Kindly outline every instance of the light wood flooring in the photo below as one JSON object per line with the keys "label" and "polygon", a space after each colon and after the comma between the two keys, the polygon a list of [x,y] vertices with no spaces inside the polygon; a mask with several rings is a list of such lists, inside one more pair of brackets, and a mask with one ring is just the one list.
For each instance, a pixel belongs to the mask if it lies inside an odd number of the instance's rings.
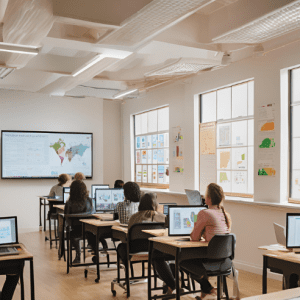
{"label": "light wood flooring", "polygon": [[[84,277],[84,267],[71,268],[69,274],[66,274],[66,263],[62,258],[59,262],[55,245],[50,251],[49,241],[45,242],[45,232],[36,232],[19,234],[19,239],[34,256],[34,264],[35,292],[37,300],[68,299],[74,300],[113,299],[126,299],[124,292],[120,287],[116,286],[117,296],[113,297],[111,291],[111,282],[116,276],[116,270],[105,271],[101,272],[101,278],[99,283],[95,283],[96,274],[95,268],[91,267],[86,280]],[[239,282],[241,298],[261,294],[262,277],[259,275],[239,270]],[[147,299],[147,283],[136,285],[131,287],[131,295],[130,299],[135,300]],[[30,298],[29,269],[29,263],[27,262],[24,272],[25,286],[25,294],[26,300]],[[268,279],[268,292],[272,292],[281,290],[281,282],[276,280]],[[20,286],[18,285],[13,299],[20,299]],[[229,291],[232,295],[232,285],[231,280],[228,280]],[[0,275],[0,286],[2,287],[5,277]],[[184,299],[196,299],[190,295],[181,298]],[[115,260],[116,255],[111,255],[111,261]],[[107,259],[102,256],[101,261]],[[87,260],[91,261],[91,256]]]}

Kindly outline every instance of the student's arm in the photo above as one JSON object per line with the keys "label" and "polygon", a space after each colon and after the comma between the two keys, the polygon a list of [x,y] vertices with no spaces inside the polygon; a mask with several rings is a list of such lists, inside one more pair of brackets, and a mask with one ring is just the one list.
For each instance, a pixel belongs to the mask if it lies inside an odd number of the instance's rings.
{"label": "student's arm", "polygon": [[205,210],[203,210],[199,212],[197,216],[197,220],[194,226],[194,228],[191,234],[190,233],[191,240],[195,241],[199,241],[200,240],[204,230],[207,223],[207,215],[205,212]]}

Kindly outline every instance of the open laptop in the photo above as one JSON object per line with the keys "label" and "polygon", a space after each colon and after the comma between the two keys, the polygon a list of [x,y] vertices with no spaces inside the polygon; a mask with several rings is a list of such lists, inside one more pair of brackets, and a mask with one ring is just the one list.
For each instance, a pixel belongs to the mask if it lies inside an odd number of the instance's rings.
{"label": "open laptop", "polygon": [[96,189],[107,189],[109,188],[109,184],[95,184],[91,185],[91,198],[95,198],[96,194],[95,196]]}
{"label": "open laptop", "polygon": [[188,199],[189,204],[192,205],[203,205],[203,203],[201,195],[199,191],[197,190],[193,190],[185,189],[186,194]]}
{"label": "open laptop", "polygon": [[0,220],[0,256],[9,255],[15,255],[19,254],[19,252],[17,248],[13,246],[10,245],[14,244],[18,244],[18,238],[17,221],[17,217],[1,217]]}
{"label": "open laptop", "polygon": [[95,206],[96,212],[105,212],[105,213],[113,211],[119,202],[123,202],[124,200],[124,190],[122,189],[113,189],[115,188],[109,189],[110,188],[106,189],[96,189],[96,191],[95,196],[96,194],[95,202]]}
{"label": "open laptop", "polygon": [[177,206],[177,203],[160,203],[159,202],[157,211],[162,213],[167,216],[169,213],[169,206]]}
{"label": "open laptop", "polygon": [[63,187],[63,202],[66,203],[69,198],[70,194],[70,187]]}
{"label": "open laptop", "polygon": [[200,211],[204,209],[206,209],[206,207],[197,205],[181,206],[177,205],[179,206],[170,206],[169,209],[169,236],[188,236],[188,238],[181,238],[182,241],[190,240],[189,236],[192,231],[194,227],[194,225],[197,220],[197,216]]}
{"label": "open laptop", "polygon": [[276,238],[278,244],[283,246],[286,247],[286,231],[285,227],[278,224],[274,222],[273,224]]}

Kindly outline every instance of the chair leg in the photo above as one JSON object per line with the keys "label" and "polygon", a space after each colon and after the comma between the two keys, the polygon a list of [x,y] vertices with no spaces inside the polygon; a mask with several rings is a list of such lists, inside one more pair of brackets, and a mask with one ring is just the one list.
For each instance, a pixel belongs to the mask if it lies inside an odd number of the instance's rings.
{"label": "chair leg", "polygon": [[118,281],[116,282],[120,283],[120,258],[118,252],[117,253],[117,275]]}
{"label": "chair leg", "polygon": [[223,286],[226,297],[226,300],[229,300],[228,287],[227,288],[226,276],[223,276]]}
{"label": "chair leg", "polygon": [[221,294],[220,296],[221,292],[221,276],[218,276],[217,279],[217,300],[220,300],[221,298]]}
{"label": "chair leg", "polygon": [[49,237],[50,245],[50,249],[52,249],[52,242],[51,227],[51,215],[49,215]]}
{"label": "chair leg", "polygon": [[[127,296],[128,297],[130,297],[130,284],[129,269],[129,264],[128,260],[125,264],[125,268],[126,280]],[[131,266],[133,265],[131,264],[130,264]]]}
{"label": "chair leg", "polygon": [[134,277],[134,272],[133,263],[130,261],[131,275],[131,277]]}
{"label": "chair leg", "polygon": [[54,228],[55,238],[56,250],[57,248],[57,228],[56,224],[57,220],[55,218],[54,223]]}
{"label": "chair leg", "polygon": [[21,300],[24,300],[25,299],[24,288],[24,283],[23,272],[23,268],[22,271],[20,273],[20,280],[21,294]]}
{"label": "chair leg", "polygon": [[70,241],[69,232],[67,228],[67,274],[69,274],[69,269],[70,265],[69,267],[70,257],[69,259],[70,248],[69,239]]}
{"label": "chair leg", "polygon": [[145,263],[143,260],[142,265],[142,277],[145,277]]}
{"label": "chair leg", "polygon": [[193,291],[197,290],[195,288],[195,282],[191,277]]}
{"label": "chair leg", "polygon": [[109,269],[110,263],[110,257],[108,253],[107,256],[107,265]]}

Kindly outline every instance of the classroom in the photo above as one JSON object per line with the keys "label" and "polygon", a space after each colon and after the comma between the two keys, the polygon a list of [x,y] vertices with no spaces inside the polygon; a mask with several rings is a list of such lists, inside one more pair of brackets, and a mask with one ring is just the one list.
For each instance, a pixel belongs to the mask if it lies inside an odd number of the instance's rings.
{"label": "classroom", "polygon": [[[186,1],[158,0],[85,0],[71,1],[41,0],[0,0],[0,131],[93,133],[92,176],[84,181],[89,191],[92,184],[107,184],[112,188],[116,179],[137,182],[143,192],[156,192],[158,203],[173,203],[189,205],[184,189],[197,190],[204,196],[207,184],[214,182],[223,187],[226,196],[223,204],[232,219],[231,231],[236,237],[234,265],[239,272],[240,299],[262,294],[263,252],[259,247],[277,243],[273,223],[286,227],[286,213],[300,213],[300,184],[297,140],[300,113],[297,108],[300,101],[300,27],[299,22],[300,0],[190,0]],[[40,299],[114,299],[111,290],[111,282],[117,275],[116,269],[103,272],[98,284],[94,282],[95,268],[84,279],[84,268],[71,268],[70,273],[66,273],[66,261],[57,259],[57,250],[54,243],[52,250],[45,238],[48,234],[39,223],[39,196],[48,194],[52,186],[57,183],[57,178],[4,178],[2,169],[0,184],[1,196],[0,217],[17,216],[19,239],[33,255],[35,282],[35,298]],[[282,291],[283,278],[281,274],[268,272],[268,293]],[[154,160],[154,147],[147,146],[147,133],[164,137],[163,152],[159,152]],[[131,299],[147,299],[147,283],[131,287]],[[30,299],[29,265],[24,264],[25,299]],[[220,163],[226,149],[230,152],[230,166]],[[123,290],[117,288],[117,299],[127,298]],[[13,299],[19,298],[21,293],[18,284]],[[149,129],[153,117],[157,123],[154,130]],[[184,299],[195,299],[196,294],[180,297]],[[217,98],[223,91],[225,105]],[[265,131],[261,128],[271,123],[274,127]],[[228,279],[229,292],[232,296],[232,282]],[[263,147],[266,138],[270,139],[270,146]],[[213,133],[209,142],[204,132]],[[6,277],[0,276],[0,288]],[[234,160],[241,156],[234,169]],[[287,299],[275,296],[267,299]],[[300,297],[300,291],[291,297]]]}

